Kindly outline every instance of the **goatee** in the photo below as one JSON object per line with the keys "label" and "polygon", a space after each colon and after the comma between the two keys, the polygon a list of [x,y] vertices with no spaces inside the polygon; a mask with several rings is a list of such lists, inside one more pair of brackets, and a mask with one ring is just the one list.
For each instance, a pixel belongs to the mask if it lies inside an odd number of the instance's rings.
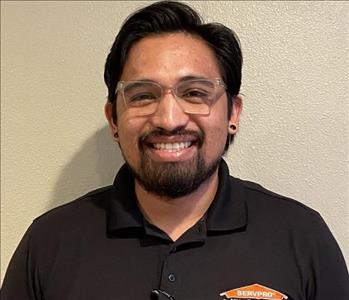
{"label": "goatee", "polygon": [[[153,194],[164,197],[174,199],[190,194],[199,188],[198,187],[214,174],[218,167],[224,150],[222,150],[222,155],[220,155],[212,162],[208,164],[206,163],[201,150],[205,137],[203,132],[198,133],[194,131],[184,130],[177,130],[174,132],[167,132],[156,130],[148,134],[141,136],[139,140],[139,147],[141,154],[141,160],[139,169],[137,170],[132,166],[128,164],[130,168],[133,172],[136,179],[144,189]],[[171,136],[175,135],[186,136],[190,135],[195,137],[197,151],[197,155],[186,161],[172,162],[160,162],[152,160],[147,154],[145,150],[145,140],[150,136],[161,136]]]}

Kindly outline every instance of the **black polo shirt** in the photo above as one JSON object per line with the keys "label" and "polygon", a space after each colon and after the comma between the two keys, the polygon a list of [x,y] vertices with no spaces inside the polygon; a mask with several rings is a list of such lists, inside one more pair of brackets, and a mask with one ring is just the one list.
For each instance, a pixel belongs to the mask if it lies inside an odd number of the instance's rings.
{"label": "black polo shirt", "polygon": [[178,300],[263,299],[318,300],[349,299],[349,277],[343,257],[334,238],[318,213],[298,202],[275,194],[253,183],[240,180],[229,176],[227,165],[222,161],[219,171],[219,188],[214,200],[206,215],[195,225],[174,242],[163,231],[145,221],[138,207],[134,191],[134,179],[126,166],[121,167],[113,185],[90,193],[77,200],[53,210],[36,219],[25,234],[10,263],[3,285],[2,300],[25,300],[29,299],[62,300],[83,300],[150,299],[151,290],[160,289],[160,299],[172,298]]}

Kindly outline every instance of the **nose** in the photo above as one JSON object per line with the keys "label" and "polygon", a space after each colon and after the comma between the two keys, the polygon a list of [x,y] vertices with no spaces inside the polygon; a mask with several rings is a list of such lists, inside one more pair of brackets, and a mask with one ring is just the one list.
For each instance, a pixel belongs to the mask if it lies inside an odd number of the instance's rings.
{"label": "nose", "polygon": [[184,128],[187,124],[189,120],[189,115],[185,113],[177,101],[174,94],[173,90],[169,89],[163,95],[162,99],[160,99],[157,110],[151,117],[150,120],[151,124],[156,128],[160,128],[169,131],[173,130],[180,127]]}

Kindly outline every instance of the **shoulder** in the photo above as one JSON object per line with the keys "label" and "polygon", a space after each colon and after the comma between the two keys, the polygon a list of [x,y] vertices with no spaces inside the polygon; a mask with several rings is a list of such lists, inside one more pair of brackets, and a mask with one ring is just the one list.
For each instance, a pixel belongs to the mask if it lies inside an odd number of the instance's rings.
{"label": "shoulder", "polygon": [[327,299],[335,299],[331,295],[333,286],[344,294],[348,294],[348,273],[343,255],[334,237],[320,214],[315,210],[296,200],[274,193],[255,183],[238,179],[231,178],[231,185],[239,186],[243,192],[247,209],[248,220],[246,230],[244,234],[252,239],[251,245],[258,245],[258,252],[252,254],[263,259],[272,253],[275,261],[279,264],[284,263],[285,269],[293,265],[297,267],[299,276],[304,279],[304,283],[308,288],[310,294],[328,295]]}
{"label": "shoulder", "polygon": [[298,201],[278,194],[268,190],[258,184],[248,181],[231,178],[236,184],[241,185],[244,191],[246,207],[247,207],[248,221],[247,230],[262,238],[269,238],[271,237],[279,243],[284,242],[299,252],[300,256],[313,255],[316,253],[323,252],[326,248],[330,253],[330,249],[335,252],[340,252],[336,241],[330,230],[319,212]]}
{"label": "shoulder", "polygon": [[248,226],[254,229],[262,235],[271,233],[275,236],[293,238],[297,237],[298,240],[302,240],[307,242],[325,239],[333,239],[328,227],[319,212],[297,200],[275,193],[267,189],[256,183],[248,181],[232,178],[235,183],[241,186],[244,194],[248,217]]}
{"label": "shoulder", "polygon": [[68,203],[52,209],[35,219],[32,224],[30,230],[39,233],[45,233],[50,234],[57,232],[70,230],[73,228],[76,230],[82,230],[86,229],[90,226],[99,223],[104,222],[107,207],[111,196],[112,186],[108,186],[94,190],[84,195],[79,198]]}
{"label": "shoulder", "polygon": [[271,191],[256,183],[249,181],[233,178],[232,179],[233,181],[237,181],[243,188],[245,192],[246,200],[249,209],[256,210],[269,216],[274,215],[275,218],[277,214],[278,215],[286,219],[288,215],[293,218],[297,216],[301,217],[301,216],[314,219],[321,219],[320,215],[317,211],[306,205],[297,200],[281,195]]}

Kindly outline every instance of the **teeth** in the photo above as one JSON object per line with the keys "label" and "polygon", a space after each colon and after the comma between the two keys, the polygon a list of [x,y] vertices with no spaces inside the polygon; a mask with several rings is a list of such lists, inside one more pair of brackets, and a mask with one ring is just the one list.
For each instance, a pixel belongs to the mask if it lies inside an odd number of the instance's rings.
{"label": "teeth", "polygon": [[153,144],[153,146],[155,149],[168,151],[170,152],[174,152],[179,151],[183,149],[187,148],[191,146],[191,142],[181,142],[179,143],[157,143]]}

